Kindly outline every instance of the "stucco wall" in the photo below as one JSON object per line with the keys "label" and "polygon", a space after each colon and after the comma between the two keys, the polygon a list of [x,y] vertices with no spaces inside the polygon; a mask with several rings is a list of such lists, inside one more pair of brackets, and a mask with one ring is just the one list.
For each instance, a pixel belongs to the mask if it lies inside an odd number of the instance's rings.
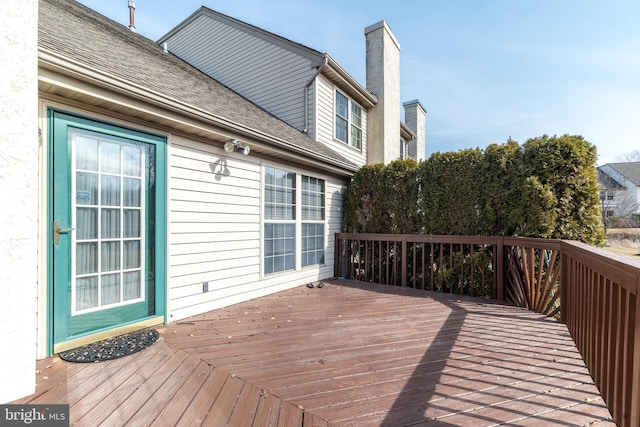
{"label": "stucco wall", "polygon": [[2,130],[0,134],[0,191],[3,199],[0,208],[0,226],[2,230],[0,241],[0,287],[2,294],[0,301],[0,340],[2,347],[0,354],[0,404],[35,392],[36,330],[36,298],[38,198],[37,43],[38,0],[3,0],[0,4],[0,14],[3,18],[3,23],[0,27],[0,56],[4,58],[2,76],[0,80],[0,119]]}

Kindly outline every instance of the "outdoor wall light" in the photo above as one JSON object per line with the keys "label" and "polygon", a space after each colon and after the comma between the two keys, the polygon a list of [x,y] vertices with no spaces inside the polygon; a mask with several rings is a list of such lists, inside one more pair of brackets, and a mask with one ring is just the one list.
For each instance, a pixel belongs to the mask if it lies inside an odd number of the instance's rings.
{"label": "outdoor wall light", "polygon": [[239,141],[234,139],[234,140],[229,141],[224,144],[224,150],[227,152],[238,152],[246,156],[250,153],[250,148],[248,145],[242,146],[240,142]]}

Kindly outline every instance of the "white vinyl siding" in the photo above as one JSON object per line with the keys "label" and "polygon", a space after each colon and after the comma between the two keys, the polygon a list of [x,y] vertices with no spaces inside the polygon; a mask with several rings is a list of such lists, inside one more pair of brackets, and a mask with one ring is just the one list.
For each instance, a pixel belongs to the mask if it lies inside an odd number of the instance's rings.
{"label": "white vinyl siding", "polygon": [[310,59],[262,38],[210,17],[202,15],[196,18],[178,32],[171,35],[167,40],[169,51],[245,97],[299,130],[304,130],[304,88],[315,72],[315,65]]}
{"label": "white vinyl siding", "polygon": [[366,164],[366,160],[367,140],[366,139],[367,113],[365,109],[361,110],[362,149],[356,149],[334,138],[334,128],[335,112],[334,101],[336,88],[330,81],[323,76],[319,76],[316,80],[316,84],[313,86],[316,103],[315,132],[315,138],[319,141],[324,143],[337,152],[352,162],[361,166]]}
{"label": "white vinyl siding", "polygon": [[[254,155],[244,156],[234,153],[227,153],[220,146],[174,136],[170,139],[169,216],[169,240],[168,299],[170,320],[176,320],[279,291],[333,275],[333,234],[342,230],[342,193],[344,184],[341,180],[293,168],[298,177],[306,175],[322,179],[325,183],[324,263],[270,275],[262,275],[263,220],[261,216],[263,201],[263,171],[265,167],[290,170],[291,166],[271,162],[263,166],[261,159]],[[300,247],[297,246],[296,261],[300,266]],[[208,292],[203,292],[203,283],[207,284]]]}

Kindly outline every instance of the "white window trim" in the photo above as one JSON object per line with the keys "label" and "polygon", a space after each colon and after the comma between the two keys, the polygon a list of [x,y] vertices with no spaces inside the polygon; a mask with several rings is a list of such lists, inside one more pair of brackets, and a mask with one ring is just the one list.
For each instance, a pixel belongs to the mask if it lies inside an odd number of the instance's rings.
{"label": "white window trim", "polygon": [[[314,174],[308,171],[295,168],[287,165],[268,163],[261,164],[260,191],[260,229],[259,233],[260,237],[260,273],[261,279],[267,279],[310,269],[315,269],[323,267],[327,265],[326,251],[328,239],[328,231],[329,227],[328,222],[327,189],[328,181],[326,177],[320,174]],[[265,189],[265,172],[266,168],[272,168],[284,170],[295,173],[296,194],[295,197],[295,220],[266,220],[265,209],[266,202],[264,193]],[[264,238],[264,227],[265,223],[291,223],[295,222],[295,268],[292,270],[287,270],[266,274],[264,264],[265,251]],[[325,185],[324,202],[325,215],[323,220],[302,220],[302,175],[322,179]],[[309,223],[324,224],[324,237],[325,255],[323,264],[315,264],[302,267],[302,222]]]}
{"label": "white window trim", "polygon": [[[365,109],[358,103],[337,87],[334,86],[332,105],[333,105],[332,128],[332,136],[333,140],[358,152],[362,152],[364,143],[365,130],[362,123],[364,123]],[[347,140],[346,142],[339,139],[336,135],[337,129],[336,124],[337,110],[336,93],[339,93],[348,100],[347,111],[348,116],[347,121]],[[353,103],[360,109],[361,121],[360,129],[361,133],[360,144],[359,148],[352,145],[351,136],[352,116],[351,107]]]}

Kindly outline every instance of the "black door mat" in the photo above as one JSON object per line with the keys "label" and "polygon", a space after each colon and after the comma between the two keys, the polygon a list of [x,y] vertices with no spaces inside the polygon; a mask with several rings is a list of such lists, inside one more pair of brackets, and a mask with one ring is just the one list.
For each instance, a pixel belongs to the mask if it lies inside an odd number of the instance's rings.
{"label": "black door mat", "polygon": [[137,352],[150,346],[156,342],[159,336],[158,331],[154,329],[144,329],[146,330],[137,331],[122,335],[59,353],[58,356],[64,360],[71,362],[84,363],[90,363],[110,360],[129,355]]}

